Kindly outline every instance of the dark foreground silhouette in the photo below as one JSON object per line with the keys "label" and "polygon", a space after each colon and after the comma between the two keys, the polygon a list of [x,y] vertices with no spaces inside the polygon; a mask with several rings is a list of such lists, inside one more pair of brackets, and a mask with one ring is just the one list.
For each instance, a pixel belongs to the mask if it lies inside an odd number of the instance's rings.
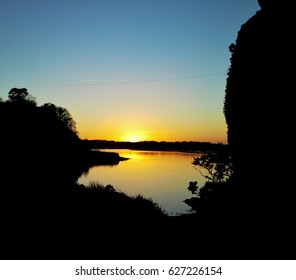
{"label": "dark foreground silhouette", "polygon": [[261,0],[260,4],[262,8],[242,26],[235,43],[230,46],[232,57],[227,79],[224,111],[228,129],[228,139],[231,157],[233,161],[233,174],[217,192],[218,183],[215,187],[209,183],[203,194],[208,195],[208,190],[215,189],[214,194],[198,210],[196,214],[171,217],[150,200],[140,197],[134,198],[116,191],[110,186],[92,186],[88,188],[76,184],[77,179],[90,165],[99,163],[79,138],[74,121],[67,110],[52,104],[37,105],[26,89],[11,89],[7,102],[0,102],[1,140],[1,247],[0,254],[2,259],[291,259],[295,259],[295,188],[293,184],[293,128],[292,85],[291,68],[285,67],[294,59],[292,18],[293,10],[286,1],[283,5],[276,1]]}
{"label": "dark foreground silhouette", "polygon": [[[294,10],[288,1],[260,0],[261,9],[243,25],[238,33],[236,42],[230,45],[230,50],[232,54],[231,63],[228,74],[224,107],[224,111],[228,129],[228,141],[233,161],[234,173],[232,180],[236,190],[236,201],[240,201],[234,208],[241,216],[239,223],[247,224],[248,232],[242,237],[253,241],[258,251],[267,251],[271,248],[278,253],[276,258],[284,258],[291,254],[291,258],[295,258],[295,194],[294,180],[292,175],[294,170],[293,164],[294,148],[291,140],[294,125],[293,116],[294,98],[292,93],[294,87],[292,73],[289,69],[289,63],[295,59],[294,42],[293,36],[294,30]],[[281,248],[289,248],[286,253],[282,252]]]}

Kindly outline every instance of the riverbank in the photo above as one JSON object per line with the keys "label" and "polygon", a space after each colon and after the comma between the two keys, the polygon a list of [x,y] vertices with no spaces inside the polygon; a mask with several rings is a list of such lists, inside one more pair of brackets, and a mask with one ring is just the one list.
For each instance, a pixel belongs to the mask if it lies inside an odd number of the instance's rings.
{"label": "riverbank", "polygon": [[127,149],[136,150],[159,151],[170,151],[203,152],[214,152],[228,149],[228,145],[220,143],[201,142],[191,141],[173,142],[159,141],[161,142],[155,141],[127,142],[113,141],[105,140],[82,140],[85,146],[91,149]]}
{"label": "riverbank", "polygon": [[125,161],[129,159],[130,158],[123,157],[119,155],[119,154],[115,152],[111,152],[96,150],[90,150],[87,157],[87,160],[90,166],[105,165],[115,165],[119,164],[120,161]]}

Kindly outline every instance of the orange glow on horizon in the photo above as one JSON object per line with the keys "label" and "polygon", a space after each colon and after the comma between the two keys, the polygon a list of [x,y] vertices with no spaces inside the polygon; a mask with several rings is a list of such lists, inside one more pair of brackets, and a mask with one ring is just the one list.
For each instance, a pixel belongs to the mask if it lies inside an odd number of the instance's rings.
{"label": "orange glow on horizon", "polygon": [[118,138],[118,141],[131,142],[139,142],[148,140],[147,137],[147,133],[144,131],[132,131],[130,132],[124,133],[122,136],[118,137],[113,137],[116,139],[115,142]]}
{"label": "orange glow on horizon", "polygon": [[83,137],[83,136],[79,134],[81,139],[98,140],[116,141],[121,142],[132,142],[153,141],[162,142],[160,141],[171,142],[192,142],[190,141],[197,142],[201,142],[220,143],[227,144],[227,141],[221,137],[213,137],[209,138],[203,137],[196,137],[196,136],[191,138],[187,136],[188,137],[160,137],[154,136],[156,137],[150,136],[149,138],[143,135],[134,133],[127,133],[122,136],[106,134],[102,135],[93,135],[95,134],[86,135],[89,137]]}
{"label": "orange glow on horizon", "polygon": [[194,126],[199,128],[195,130],[192,129],[193,125],[186,126],[186,123],[182,124],[178,126],[170,123],[152,123],[147,121],[139,123],[134,120],[130,121],[127,118],[123,121],[108,121],[101,123],[97,123],[93,125],[87,125],[82,123],[78,126],[79,136],[81,139],[114,141],[125,142],[158,141],[157,142],[165,141],[168,142],[191,142],[189,141],[198,142],[223,143],[227,145],[227,135],[225,127],[215,127],[216,129],[209,128],[205,126]]}

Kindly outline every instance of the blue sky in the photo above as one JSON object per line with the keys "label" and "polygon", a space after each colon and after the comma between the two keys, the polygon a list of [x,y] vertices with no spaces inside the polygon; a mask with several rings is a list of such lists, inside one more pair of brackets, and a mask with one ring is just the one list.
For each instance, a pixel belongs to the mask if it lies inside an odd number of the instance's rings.
{"label": "blue sky", "polygon": [[1,0],[0,5],[0,97],[6,100],[8,91],[13,87],[25,87],[35,97],[39,105],[49,102],[67,108],[75,120],[81,138],[117,140],[146,140],[226,142],[226,126],[223,113],[223,103],[227,71],[230,65],[229,45],[234,42],[241,25],[260,9],[256,0],[98,0],[47,1],[22,0]]}

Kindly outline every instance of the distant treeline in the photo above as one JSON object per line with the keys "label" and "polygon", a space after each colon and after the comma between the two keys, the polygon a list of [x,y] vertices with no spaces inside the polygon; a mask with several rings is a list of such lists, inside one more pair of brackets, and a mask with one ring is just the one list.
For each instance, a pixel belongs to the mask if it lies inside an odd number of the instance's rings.
{"label": "distant treeline", "polygon": [[225,150],[229,147],[226,145],[221,143],[199,142],[191,141],[173,142],[159,141],[161,142],[155,141],[128,142],[114,141],[104,140],[83,140],[88,148],[93,149],[121,149],[144,150],[167,151],[177,151],[196,152],[200,151],[204,152],[208,151],[211,152]]}

